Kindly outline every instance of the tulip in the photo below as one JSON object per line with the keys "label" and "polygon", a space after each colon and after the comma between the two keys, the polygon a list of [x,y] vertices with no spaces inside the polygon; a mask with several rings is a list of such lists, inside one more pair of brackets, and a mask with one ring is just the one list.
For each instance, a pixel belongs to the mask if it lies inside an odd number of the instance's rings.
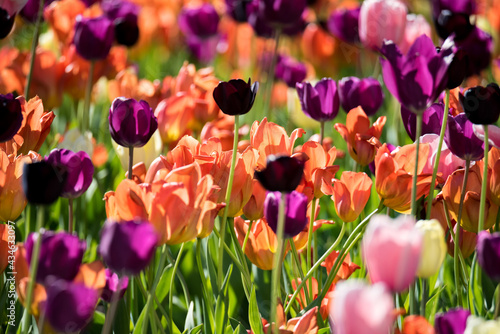
{"label": "tulip", "polygon": [[477,245],[477,255],[479,264],[491,279],[497,282],[500,282],[500,233],[496,233],[492,234],[486,231],[481,231],[478,236]]}
{"label": "tulip", "polygon": [[[422,115],[422,122],[421,135],[432,134],[440,134],[440,132],[444,111],[444,103],[434,103],[425,110]],[[401,117],[405,128],[411,140],[414,141],[416,140],[416,115],[410,110],[403,106],[401,106]]]}
{"label": "tulip", "polygon": [[[459,247],[461,252],[464,259],[469,257],[475,252],[477,243],[477,234],[473,232],[470,232],[461,228],[459,236],[460,240]],[[448,254],[454,258],[454,247],[455,243],[449,234],[447,241]],[[453,221],[452,219],[453,233],[457,233],[457,225],[454,219]]]}
{"label": "tulip", "polygon": [[13,15],[9,15],[9,14],[5,9],[0,7],[0,39],[4,39],[5,38],[9,35],[13,28],[15,21],[15,14]]}
{"label": "tulip", "polygon": [[73,280],[77,274],[83,258],[86,248],[86,242],[73,235],[63,232],[54,233],[53,231],[47,231],[40,233],[30,233],[27,238],[25,244],[27,255],[26,261],[31,265],[32,259],[32,252],[36,242],[37,238],[42,238],[37,272],[36,281],[43,284],[52,276],[67,281]]}
{"label": "tulip", "polygon": [[339,98],[337,88],[335,81],[329,78],[323,78],[313,87],[309,82],[299,83],[296,85],[297,93],[298,94],[302,109],[307,116],[320,122],[322,122],[334,119],[338,112],[339,108]]}
{"label": "tulip", "polygon": [[213,98],[224,114],[231,115],[242,115],[248,113],[252,107],[259,87],[259,82],[251,83],[250,77],[247,83],[240,79],[233,79],[226,82],[220,82],[213,92]]}
{"label": "tulip", "polygon": [[[394,304],[392,295],[383,284],[378,283],[370,285],[358,280],[348,280],[340,282],[336,285],[334,296],[333,305],[330,311],[330,317],[333,323],[333,331],[337,334],[361,333],[382,334],[390,333],[394,320]],[[370,309],[376,309],[378,312],[366,312]]]}
{"label": "tulip", "polygon": [[334,36],[347,43],[354,44],[360,42],[360,39],[358,31],[359,19],[360,11],[360,7],[352,9],[339,9],[334,11],[330,16],[327,22],[328,29]]}
{"label": "tulip", "polygon": [[245,217],[251,220],[257,220],[263,217],[264,213],[264,204],[266,196],[266,190],[262,186],[258,180],[254,178],[252,181],[252,193],[247,203],[243,208],[243,213]]}
{"label": "tulip", "polygon": [[138,275],[150,262],[155,252],[156,246],[158,242],[158,236],[153,227],[148,221],[127,221],[119,223],[107,221],[101,231],[101,239],[99,245],[98,252],[109,267],[117,273],[124,275]]}
{"label": "tulip", "polygon": [[452,35],[455,36],[455,40],[462,40],[468,36],[475,27],[471,24],[470,15],[466,13],[461,13],[453,12],[447,9],[443,9],[438,13],[434,13],[434,21],[438,35],[443,39],[445,39]]}
{"label": "tulip", "polygon": [[388,216],[377,215],[371,219],[365,232],[362,242],[362,251],[372,283],[383,282],[392,292],[400,292],[406,290],[414,280],[420,263],[422,248],[422,233],[416,228],[414,219],[408,216],[401,216],[393,220]]}
{"label": "tulip", "polygon": [[403,54],[407,54],[411,46],[419,36],[426,35],[432,38],[431,27],[423,15],[408,14],[406,18],[406,25],[403,38],[399,44],[398,44]]}
{"label": "tulip", "polygon": [[94,150],[94,146],[92,134],[89,130],[83,135],[78,128],[74,128],[69,130],[64,133],[62,142],[58,144],[58,148],[70,150],[75,152],[82,151],[86,152],[89,157],[93,157]]}
{"label": "tulip", "polygon": [[413,112],[420,113],[424,111],[428,106],[434,102],[447,85],[447,73],[448,67],[453,59],[452,52],[453,43],[446,40],[440,52],[438,53],[431,39],[427,35],[423,35],[416,39],[405,56],[402,55],[399,48],[392,42],[385,42],[380,51],[386,59],[380,58],[384,80],[388,89],[396,98],[400,103]]}
{"label": "tulip", "polygon": [[348,113],[350,110],[360,106],[366,114],[367,116],[371,116],[375,114],[381,106],[383,104],[384,96],[380,83],[375,79],[371,77],[360,79],[356,77],[344,77],[339,82],[339,92],[340,102],[344,111]]}
{"label": "tulip", "polygon": [[67,179],[61,197],[72,198],[76,198],[83,194],[89,187],[93,179],[94,167],[90,158],[83,150],[77,153],[64,149],[54,149],[46,159],[52,164],[61,166],[65,168],[67,172]]}
{"label": "tulip", "polygon": [[14,17],[16,13],[17,13],[25,6],[28,1],[29,0],[0,0],[0,8],[4,9],[8,14],[10,16]]}
{"label": "tulip", "polygon": [[468,77],[476,75],[480,75],[481,71],[488,68],[491,62],[494,44],[492,36],[484,31],[475,26],[465,39],[461,40],[455,40],[456,47],[464,51],[467,56],[466,66],[461,70],[465,70],[465,77]]}
{"label": "tulip", "polygon": [[104,196],[107,218],[113,220],[117,221],[138,219],[147,220],[150,212],[151,198],[151,186],[144,184],[139,185],[135,182],[126,178],[120,182],[115,192],[107,192]]}
{"label": "tulip", "polygon": [[32,204],[37,204],[48,205],[56,201],[62,194],[65,187],[67,176],[67,171],[61,166],[52,164],[45,160],[42,161],[25,164],[23,168],[22,184],[25,195],[28,201]]}
{"label": "tulip", "polygon": [[468,120],[465,114],[460,114],[454,117],[449,116],[444,139],[446,144],[452,153],[464,160],[476,161],[482,159],[484,155],[484,142],[481,140],[474,134],[472,121]]}
{"label": "tulip", "polygon": [[455,13],[464,13],[468,15],[471,15],[477,12],[477,4],[475,0],[432,0],[433,13],[438,13],[444,10],[448,10]]}
{"label": "tulip", "polygon": [[104,16],[93,18],[85,18],[81,16],[77,16],[74,30],[75,30],[73,42],[79,55],[88,61],[105,59],[108,55],[115,37],[114,34],[113,22],[108,17]]}
{"label": "tulip", "polygon": [[9,263],[8,261],[9,257],[9,252],[10,248],[9,246],[9,242],[15,242],[15,231],[13,227],[8,224],[0,224],[0,274],[3,274]]}
{"label": "tulip", "polygon": [[340,219],[345,223],[352,222],[358,218],[366,205],[370,197],[372,182],[369,176],[364,173],[359,173],[347,171],[344,171],[341,176],[340,180],[333,180],[333,194],[332,199],[335,204],[335,209]]}
{"label": "tulip", "polygon": [[362,43],[367,47],[376,50],[382,47],[384,40],[392,41],[397,44],[401,41],[404,35],[407,11],[405,4],[398,0],[367,0],[362,3],[359,18],[359,36]]}
{"label": "tulip", "polygon": [[109,0],[103,2],[101,6],[104,13],[109,19],[113,21],[115,38],[118,44],[129,46],[133,46],[138,41],[139,37],[138,17],[140,8],[135,4],[127,1],[117,0]]}
{"label": "tulip", "polygon": [[184,8],[179,15],[178,22],[180,30],[186,35],[193,35],[204,38],[212,36],[217,34],[218,25],[220,19],[214,7],[210,4],[205,4],[198,7],[188,8]]}
{"label": "tulip", "polygon": [[260,3],[260,9],[265,20],[270,24],[274,26],[283,27],[288,27],[301,19],[303,13],[306,7],[306,0],[292,0],[287,2],[279,0],[261,0]]}
{"label": "tulip", "polygon": [[453,60],[450,65],[448,69],[448,82],[446,88],[449,89],[453,89],[459,87],[467,76],[469,57],[466,51],[460,48],[456,50]]}
{"label": "tulip", "polygon": [[486,125],[495,123],[498,119],[500,115],[500,87],[495,83],[491,83],[485,87],[477,86],[469,89],[462,94],[460,94],[460,102],[468,118],[472,123]]}
{"label": "tulip", "polygon": [[441,314],[437,314],[435,320],[435,329],[437,334],[463,334],[466,327],[467,319],[470,315],[470,311],[460,308],[452,309],[445,313]]}
{"label": "tulip", "polygon": [[[256,1],[250,2],[247,6],[248,22],[251,25],[257,36],[265,38],[271,38],[275,37],[275,33],[276,25],[267,18],[263,10],[262,11],[263,2]],[[294,36],[302,32],[306,27],[307,23],[305,20],[304,15],[305,11],[304,10],[299,18],[294,20],[286,19],[287,22],[283,25],[279,26],[281,33],[290,36]],[[302,0],[292,0],[295,1],[304,1]],[[283,6],[283,3],[279,4]]]}
{"label": "tulip", "polygon": [[266,190],[270,191],[291,192],[295,190],[299,184],[302,178],[304,169],[304,161],[301,160],[295,157],[281,156],[270,155],[267,160],[267,166],[261,171],[256,171],[255,176]]}
{"label": "tulip", "polygon": [[[133,165],[143,162],[147,169],[153,162],[161,153],[163,148],[163,145],[159,131],[158,130],[154,132],[149,141],[143,146],[134,148]],[[128,170],[129,160],[129,153],[127,148],[120,145],[113,141],[112,144],[116,154],[120,160],[121,165],[124,170]]]}
{"label": "tulip", "polygon": [[465,329],[464,334],[494,334],[500,332],[500,319],[490,320],[486,320],[473,315],[472,315],[467,318],[467,325]]}
{"label": "tulip", "polygon": [[101,299],[102,299],[110,304],[112,300],[113,294],[117,293],[120,300],[124,295],[127,289],[129,280],[127,276],[124,276],[120,279],[117,274],[108,269],[105,270],[106,280],[106,284],[101,295]]}
{"label": "tulip", "polygon": [[49,324],[58,332],[71,333],[80,331],[91,321],[99,298],[96,290],[85,286],[81,284],[75,284],[61,280],[57,280],[47,287],[47,299],[45,305],[45,317]]}
{"label": "tulip", "polygon": [[113,101],[109,115],[109,130],[114,141],[120,145],[126,147],[142,147],[147,143],[158,127],[158,121],[148,103],[142,100],[138,102],[133,99],[118,98]]}
{"label": "tulip", "polygon": [[252,1],[250,0],[225,0],[226,8],[226,13],[230,15],[234,20],[240,23],[241,23],[247,22],[247,5]]}
{"label": "tulip", "polygon": [[289,88],[295,88],[297,83],[301,83],[305,79],[307,75],[307,68],[305,64],[287,56],[281,56],[278,60],[275,70],[275,74],[276,78],[282,80],[286,83]]}
{"label": "tulip", "polygon": [[[438,167],[438,173],[441,173],[441,179],[440,183],[444,183],[451,174],[456,170],[460,168],[464,168],[465,161],[453,154],[447,146],[446,143],[442,143],[440,159]],[[427,165],[423,170],[424,173],[432,173],[434,168],[436,156],[437,156],[437,150],[439,143],[439,135],[435,134],[427,134],[420,137],[420,143],[428,143],[430,146],[430,153],[428,159]]]}
{"label": "tulip", "polygon": [[[293,191],[290,193],[285,195],[285,207],[284,238],[290,238],[294,237],[298,234],[305,228],[308,222],[307,215],[307,197],[299,192]],[[264,206],[264,214],[269,225],[274,232],[277,233],[279,208],[280,202],[282,199],[282,193],[278,191],[268,192]]]}
{"label": "tulip", "polygon": [[[25,1],[24,0],[25,4],[20,8],[20,16],[24,18],[27,21],[31,23],[35,23],[36,19],[37,19],[40,5],[40,1],[38,0],[28,0],[27,2]],[[55,0],[45,0],[44,3],[44,9],[48,7]],[[42,18],[43,20],[43,15]]]}
{"label": "tulip", "polygon": [[420,220],[415,224],[416,229],[420,231],[423,237],[422,242],[422,252],[417,272],[417,276],[423,278],[428,278],[432,276],[437,272],[438,272],[445,258],[447,248],[444,238],[445,236],[444,231],[440,224],[437,220]]}
{"label": "tulip", "polygon": [[[338,271],[332,285],[341,280],[346,280],[357,270],[361,268],[360,266],[355,263],[351,262],[350,254],[347,254]],[[330,273],[339,255],[340,251],[333,251],[320,265],[326,268],[328,274]]]}

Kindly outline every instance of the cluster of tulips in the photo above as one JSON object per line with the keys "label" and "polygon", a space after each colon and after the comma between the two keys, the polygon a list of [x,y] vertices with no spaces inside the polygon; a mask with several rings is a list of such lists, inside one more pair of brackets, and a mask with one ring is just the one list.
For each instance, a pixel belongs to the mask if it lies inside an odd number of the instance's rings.
{"label": "cluster of tulips", "polygon": [[0,0],[0,253],[0,331],[7,333],[196,333],[470,334],[500,332],[500,93],[500,63],[494,41],[500,36],[500,1],[448,0],[417,1],[389,0],[340,1],[272,0]]}

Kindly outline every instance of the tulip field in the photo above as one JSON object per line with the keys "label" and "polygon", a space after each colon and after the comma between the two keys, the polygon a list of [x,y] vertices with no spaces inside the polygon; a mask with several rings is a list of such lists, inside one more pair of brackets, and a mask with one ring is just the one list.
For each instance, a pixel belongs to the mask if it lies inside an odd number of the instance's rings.
{"label": "tulip field", "polygon": [[84,333],[261,334],[500,334],[500,76],[500,0],[0,0],[0,334]]}

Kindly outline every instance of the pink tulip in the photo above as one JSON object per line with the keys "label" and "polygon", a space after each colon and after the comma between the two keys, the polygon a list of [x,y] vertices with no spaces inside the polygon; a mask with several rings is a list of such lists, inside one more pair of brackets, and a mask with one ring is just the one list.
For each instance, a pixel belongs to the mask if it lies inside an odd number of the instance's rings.
{"label": "pink tulip", "polygon": [[[489,144],[495,147],[500,149],[500,129],[498,126],[494,125],[487,125],[488,127],[488,140]],[[479,139],[484,141],[484,125],[479,124],[475,124],[474,123],[473,128],[474,133]]]}
{"label": "pink tulip", "polygon": [[[453,154],[447,146],[443,140],[441,151],[440,159],[438,168],[438,172],[441,173],[441,177],[444,183],[449,176],[456,170],[465,166],[465,161],[461,159],[457,156]],[[439,141],[439,136],[435,134],[427,134],[420,137],[420,143],[429,143],[431,151],[427,163],[422,172],[431,174],[433,172]]]}
{"label": "pink tulip", "polygon": [[391,40],[398,45],[403,38],[405,31],[407,8],[405,4],[398,0],[367,0],[362,3],[359,20],[359,34],[361,42],[367,47],[376,50],[381,48],[384,39]]}
{"label": "pink tulip", "polygon": [[431,27],[423,15],[408,14],[406,18],[406,26],[404,32],[404,36],[399,44],[402,54],[406,54],[410,48],[417,38],[424,34],[432,38]]}
{"label": "pink tulip", "polygon": [[401,216],[393,220],[387,216],[377,215],[371,219],[366,230],[362,243],[362,251],[372,283],[383,282],[393,292],[400,292],[408,288],[411,283],[415,278],[418,267],[421,254],[422,236],[420,231],[415,228],[415,219],[409,216]]}
{"label": "pink tulip", "polygon": [[357,334],[361,333],[380,334],[385,334],[390,333],[394,320],[393,309],[394,311],[394,305],[392,296],[388,289],[381,283],[377,283],[373,285],[366,285],[363,281],[357,280],[348,280],[337,283],[334,293],[334,297],[333,304],[330,310],[330,320],[333,322],[334,334]]}

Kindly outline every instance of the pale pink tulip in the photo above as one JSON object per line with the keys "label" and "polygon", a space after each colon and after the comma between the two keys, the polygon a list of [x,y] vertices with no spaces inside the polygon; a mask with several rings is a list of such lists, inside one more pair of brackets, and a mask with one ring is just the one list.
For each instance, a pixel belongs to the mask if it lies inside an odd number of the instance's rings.
{"label": "pale pink tulip", "polygon": [[[438,173],[441,173],[442,182],[445,182],[449,175],[450,175],[456,170],[465,166],[465,161],[461,159],[452,153],[451,152],[443,140],[441,151],[440,160],[438,168]],[[437,154],[437,150],[439,142],[439,136],[435,134],[427,134],[420,137],[420,143],[429,143],[431,151],[429,155],[428,161],[423,171],[425,173],[432,173],[434,168],[434,164],[436,159]]]}
{"label": "pale pink tulip", "polygon": [[410,48],[417,38],[424,34],[432,38],[431,27],[423,15],[408,14],[406,17],[406,26],[404,31],[404,35],[399,45],[400,49],[403,54],[406,54]]}

